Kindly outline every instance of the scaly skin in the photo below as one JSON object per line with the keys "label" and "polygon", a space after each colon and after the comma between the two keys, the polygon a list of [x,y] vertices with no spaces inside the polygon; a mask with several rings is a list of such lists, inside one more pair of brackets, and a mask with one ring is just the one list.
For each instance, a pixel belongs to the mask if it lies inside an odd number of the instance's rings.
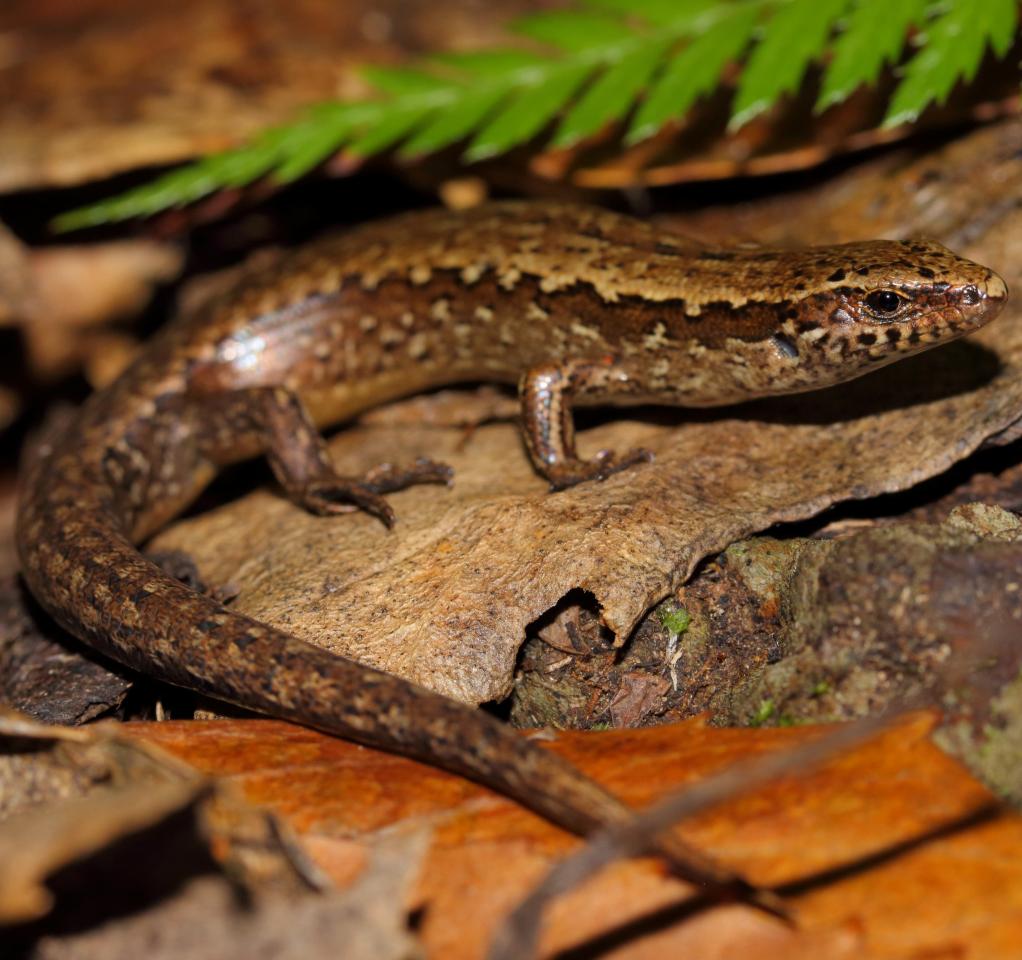
{"label": "scaly skin", "polygon": [[[455,381],[519,382],[526,438],[535,467],[557,488],[604,476],[648,458],[642,450],[583,462],[574,455],[571,408],[579,404],[652,402],[701,407],[823,387],[970,332],[993,318],[1007,293],[999,276],[932,243],[879,241],[797,251],[707,249],[612,213],[569,205],[505,203],[466,212],[416,213],[320,240],[287,256],[264,274],[167,327],[116,384],[91,398],[69,428],[33,461],[24,478],[17,536],[25,577],[36,599],[68,630],[104,653],[140,671],[236,704],[427,761],[481,781],[579,834],[628,816],[628,809],[581,773],[489,717],[386,674],[333,655],[194,593],[142,557],[135,546],[185,508],[224,464],[263,453],[293,500],[321,514],[364,508],[390,524],[394,517],[381,494],[414,482],[447,481],[448,468],[428,462],[351,479],[335,475],[317,428],[393,398]],[[664,850],[676,867],[707,883],[733,884],[735,877],[665,837]]]}

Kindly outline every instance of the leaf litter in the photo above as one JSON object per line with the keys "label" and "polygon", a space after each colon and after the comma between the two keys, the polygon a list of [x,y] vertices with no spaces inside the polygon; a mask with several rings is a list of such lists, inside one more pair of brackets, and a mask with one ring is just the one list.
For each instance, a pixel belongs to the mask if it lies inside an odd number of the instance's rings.
{"label": "leaf litter", "polygon": [[[384,459],[424,452],[446,457],[460,470],[454,491],[412,490],[395,497],[403,526],[391,536],[360,516],[313,522],[304,535],[287,536],[306,519],[270,491],[257,492],[239,503],[186,522],[160,540],[160,549],[187,549],[209,582],[240,585],[236,606],[314,639],[318,638],[378,664],[474,703],[496,698],[507,688],[518,643],[526,627],[572,589],[588,591],[600,605],[604,621],[622,642],[647,607],[674,589],[701,557],[756,529],[809,515],[838,500],[900,489],[940,472],[984,442],[1013,440],[1020,409],[1018,366],[1022,320],[1012,307],[985,334],[816,397],[809,416],[796,398],[717,414],[654,416],[599,424],[582,434],[584,446],[650,444],[660,454],[656,466],[593,488],[549,496],[531,473],[512,427],[500,424],[465,430],[378,425],[339,435],[334,446],[339,464],[354,469]],[[992,957],[1014,935],[983,892],[1014,888],[994,850],[1017,844],[1017,825],[1010,818],[954,838],[961,845],[946,859],[930,844],[922,851],[923,874],[962,883],[958,902],[974,944],[986,942]],[[828,921],[802,932],[836,935],[826,956],[859,955],[862,911],[876,911],[888,956],[909,955],[903,914],[884,906],[924,894],[885,872],[871,869],[854,911],[827,886],[808,895]],[[929,929],[909,924],[928,949],[956,938],[929,918]],[[1011,236],[1011,212],[1003,212],[980,231],[1007,245]],[[1000,269],[1017,288],[1009,259],[982,255],[982,238],[963,251]],[[734,819],[704,841],[716,854],[735,831]],[[630,750],[663,764],[663,749],[651,742],[628,744]],[[445,930],[433,926],[434,944],[466,933],[450,916]],[[638,784],[660,783],[656,772],[628,770],[621,755],[614,757]],[[260,600],[255,591],[280,580],[286,584],[276,599]],[[597,920],[563,935],[569,943],[601,928]],[[337,839],[321,836],[309,847],[337,853]],[[219,533],[225,541],[205,555],[203,539]],[[457,782],[446,796],[471,794],[478,789]],[[485,822],[488,802],[469,813],[470,822]],[[780,811],[791,802],[791,786],[769,809]],[[763,944],[764,929],[754,920],[750,943]],[[695,937],[706,927],[698,922],[678,927]],[[747,748],[759,733],[734,730]],[[943,235],[962,238],[969,226],[960,224]],[[861,774],[842,779],[842,797]],[[447,636],[468,640],[464,645],[436,643]],[[216,556],[233,538],[236,554]],[[992,921],[985,942],[976,924]],[[516,897],[506,894],[500,906],[506,912]],[[728,431],[746,447],[724,443]],[[695,771],[689,756],[676,769]],[[521,878],[537,880],[543,864]],[[184,738],[199,743],[194,724]],[[375,756],[372,763],[407,763]],[[283,550],[264,553],[277,539]],[[606,888],[621,893],[620,879]]]}
{"label": "leaf litter", "polygon": [[[10,713],[0,716],[0,771],[20,758],[21,780],[0,777],[7,813],[0,820],[0,943],[25,960],[127,960],[142,953],[157,960],[183,956],[203,960],[233,957],[333,958],[341,942],[347,958],[410,960],[421,955],[407,929],[406,891],[416,873],[428,840],[428,830],[401,831],[368,844],[357,880],[342,892],[311,862],[287,824],[265,809],[252,805],[226,779],[211,779],[159,747],[125,735],[124,728],[106,723],[86,731],[40,725]],[[47,772],[52,790],[47,798],[23,788]],[[94,774],[68,788],[69,778],[85,764]]]}

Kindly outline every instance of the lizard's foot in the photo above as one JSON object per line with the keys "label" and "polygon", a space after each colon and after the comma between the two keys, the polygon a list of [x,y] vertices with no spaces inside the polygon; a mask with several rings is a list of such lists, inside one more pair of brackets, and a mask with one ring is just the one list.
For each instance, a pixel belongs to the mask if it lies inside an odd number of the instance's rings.
{"label": "lizard's foot", "polygon": [[612,475],[640,463],[651,462],[654,458],[653,452],[643,449],[634,449],[618,456],[608,450],[601,451],[593,458],[589,460],[574,459],[566,460],[547,468],[545,472],[552,491],[562,490],[590,480],[602,481]]}
{"label": "lizard's foot", "polygon": [[332,515],[361,510],[378,518],[389,528],[394,525],[396,518],[394,511],[383,494],[397,491],[413,485],[428,483],[442,483],[448,486],[453,476],[453,470],[445,464],[437,463],[426,458],[420,458],[410,465],[380,464],[372,469],[362,478],[328,476],[309,481],[294,497],[304,508],[318,515]]}

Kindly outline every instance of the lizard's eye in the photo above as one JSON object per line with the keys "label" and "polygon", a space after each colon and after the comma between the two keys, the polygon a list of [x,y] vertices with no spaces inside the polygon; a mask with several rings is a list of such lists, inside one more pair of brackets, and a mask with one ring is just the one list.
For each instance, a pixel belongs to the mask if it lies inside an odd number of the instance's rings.
{"label": "lizard's eye", "polygon": [[889,318],[895,315],[907,299],[892,290],[877,290],[868,294],[865,298],[865,304],[869,311],[879,318]]}

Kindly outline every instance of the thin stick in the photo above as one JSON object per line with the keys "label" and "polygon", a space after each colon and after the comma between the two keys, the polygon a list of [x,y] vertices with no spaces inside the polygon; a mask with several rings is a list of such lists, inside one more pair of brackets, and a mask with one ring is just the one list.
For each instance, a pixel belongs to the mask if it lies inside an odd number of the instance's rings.
{"label": "thin stick", "polygon": [[544,909],[550,901],[577,886],[615,860],[649,853],[654,848],[657,836],[679,821],[732,798],[764,783],[794,772],[800,773],[873,736],[893,723],[899,714],[886,713],[843,724],[836,730],[790,750],[773,752],[768,755],[736,764],[722,772],[678,791],[626,822],[597,831],[583,848],[559,862],[508,917],[494,939],[487,960],[525,960],[534,956]]}

